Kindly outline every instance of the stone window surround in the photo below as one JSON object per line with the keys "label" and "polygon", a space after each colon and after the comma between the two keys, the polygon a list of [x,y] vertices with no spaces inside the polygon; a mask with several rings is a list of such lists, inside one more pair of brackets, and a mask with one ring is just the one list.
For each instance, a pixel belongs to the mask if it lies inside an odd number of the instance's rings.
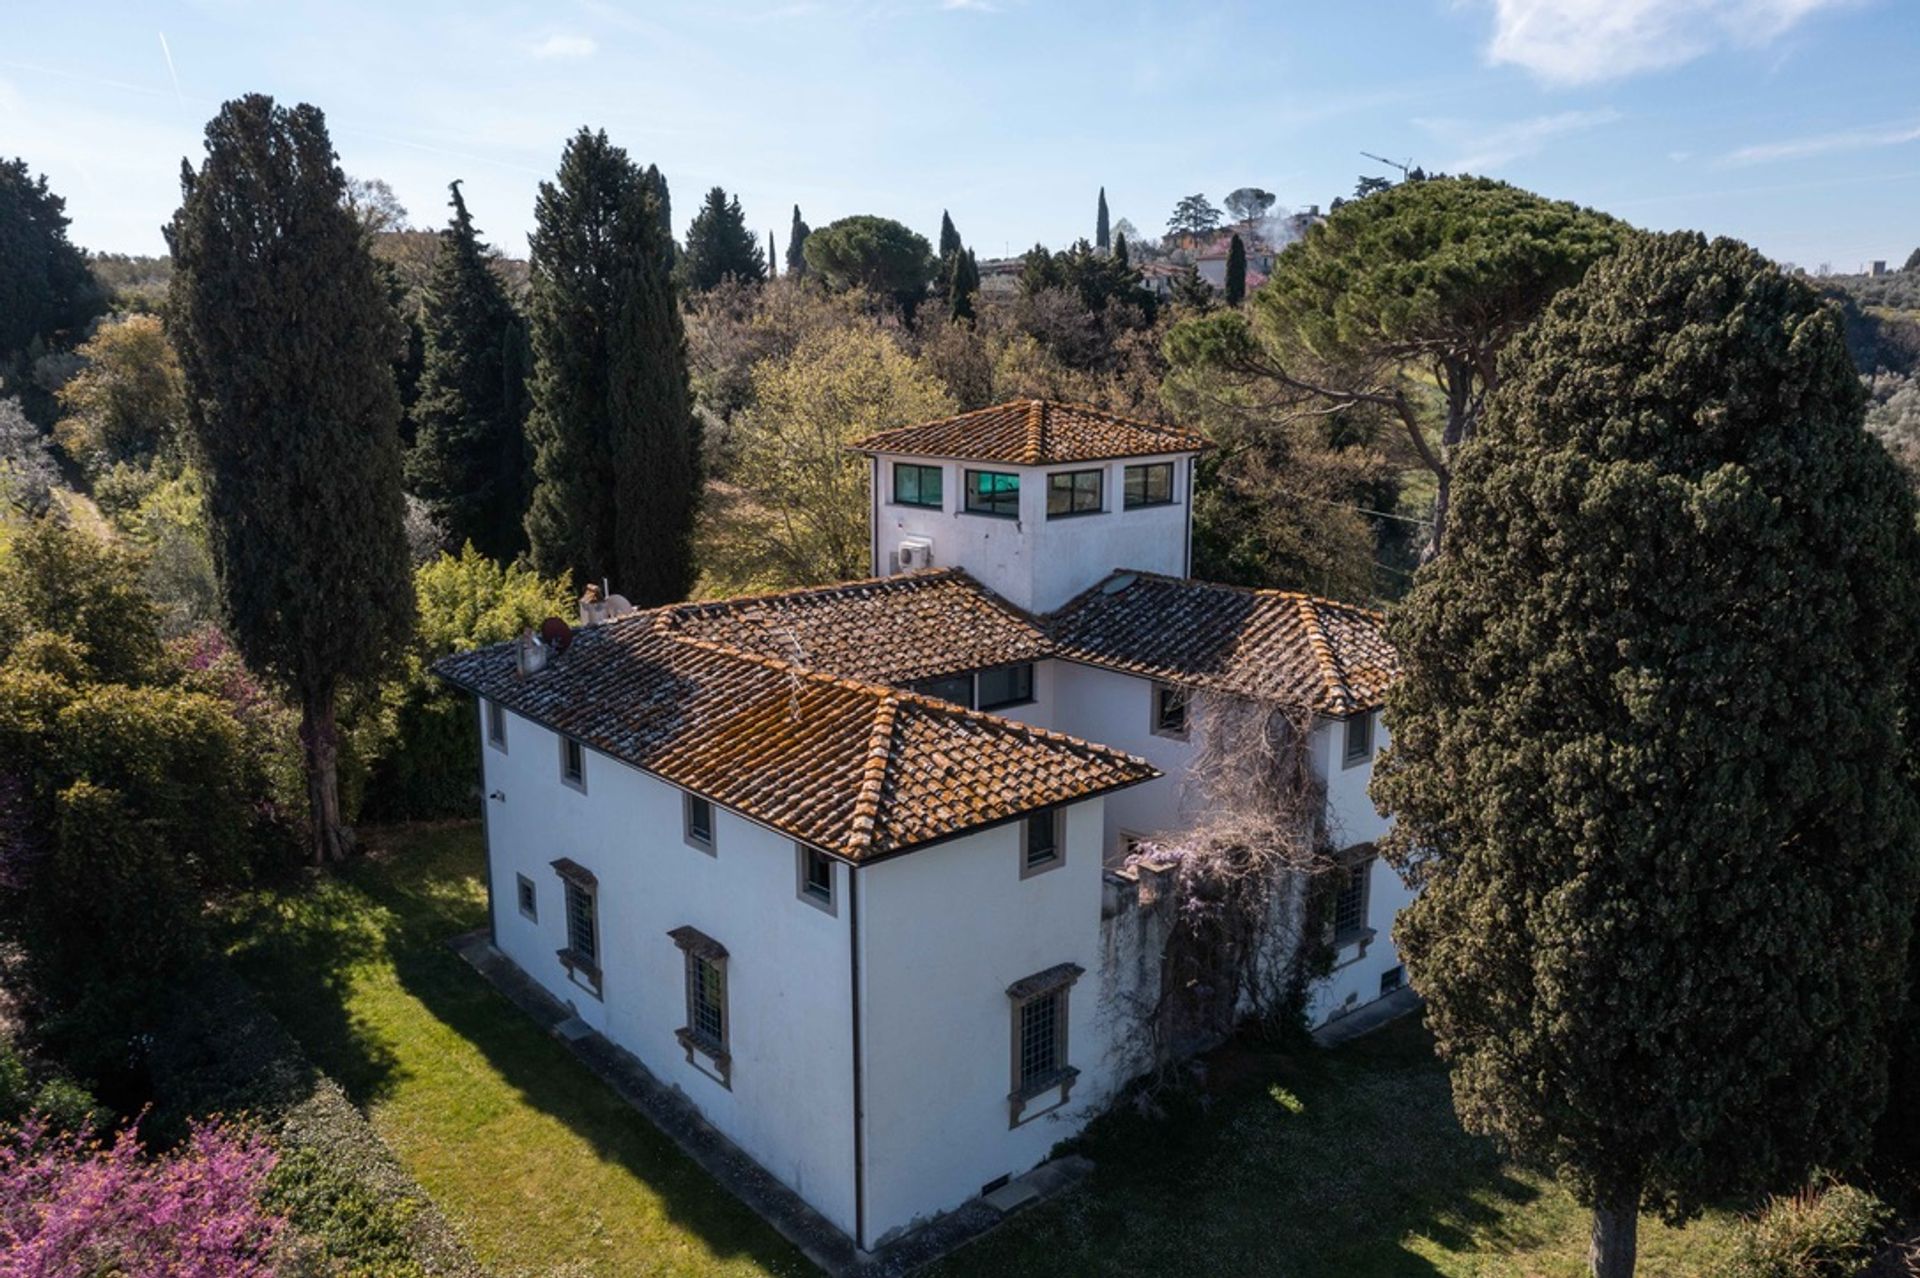
{"label": "stone window surround", "polygon": [[[829,915],[837,917],[838,894],[835,888],[837,873],[834,867],[834,859],[818,849],[797,840],[794,845],[796,870],[796,894],[799,899]],[[828,889],[825,897],[813,890],[808,881],[809,860],[816,857],[826,864],[828,875]]]}
{"label": "stone window surround", "polygon": [[[1023,880],[1058,869],[1065,863],[1065,810],[1059,807],[1051,807],[1040,813],[1027,813],[1021,818],[1019,848],[1019,877]],[[1049,859],[1036,863],[1029,861],[1030,820],[1042,815],[1050,817],[1054,827],[1054,852]]]}
{"label": "stone window surround", "polygon": [[[726,986],[728,950],[716,940],[688,924],[670,930],[667,934],[682,951],[685,963],[684,989],[688,1023],[675,1031],[675,1037],[684,1050],[689,1064],[731,1091],[732,1058],[730,1052],[730,992]],[[692,986],[696,963],[704,961],[718,967],[722,980],[722,996],[720,1002],[721,1031],[717,1043],[707,1041],[693,1030]]]}
{"label": "stone window surround", "polygon": [[[1376,729],[1376,711],[1370,709],[1357,712],[1343,720],[1342,759],[1343,770],[1365,765],[1373,760]],[[1355,729],[1363,724],[1364,748],[1357,753],[1354,751]]]}
{"label": "stone window surround", "polygon": [[[1010,1057],[1009,1130],[1066,1106],[1080,1071],[1067,1063],[1069,1050],[1070,990],[1085,970],[1074,963],[1062,963],[1014,982],[1006,989],[1010,1010]],[[1021,1073],[1021,1021],[1024,1008],[1038,998],[1060,995],[1055,1031],[1057,1070],[1048,1079],[1032,1084],[1024,1084]],[[1044,1107],[1029,1112],[1028,1106],[1038,1100]]]}
{"label": "stone window surround", "polygon": [[[584,989],[596,998],[603,997],[602,974],[597,955],[589,957],[574,950],[570,942],[555,952],[567,972],[570,982]],[[561,857],[550,864],[563,883],[588,894],[597,951],[600,938],[597,902],[597,876],[569,858]]]}
{"label": "stone window surround", "polygon": [[537,888],[532,879],[524,874],[516,873],[517,904],[520,914],[530,921],[538,922]]}
{"label": "stone window surround", "polygon": [[505,708],[500,702],[493,700],[485,700],[486,734],[488,744],[504,754],[508,752],[506,713]]}
{"label": "stone window surround", "polygon": [[[587,794],[587,747],[581,742],[563,733],[557,733],[559,755],[560,775],[563,785],[582,794]],[[570,775],[569,748],[578,749],[579,759],[578,776]]]}
{"label": "stone window surround", "polygon": [[[1174,740],[1189,740],[1191,731],[1191,694],[1189,690],[1178,685],[1156,681],[1151,684],[1149,731],[1151,735]],[[1164,700],[1170,696],[1179,696],[1182,706],[1182,726],[1178,731],[1162,726]]]}
{"label": "stone window surround", "polygon": [[[713,803],[689,791],[683,791],[683,838],[687,845],[708,855],[717,857],[717,808]],[[694,831],[693,812],[695,803],[705,803],[707,810],[708,836],[703,840]]]}

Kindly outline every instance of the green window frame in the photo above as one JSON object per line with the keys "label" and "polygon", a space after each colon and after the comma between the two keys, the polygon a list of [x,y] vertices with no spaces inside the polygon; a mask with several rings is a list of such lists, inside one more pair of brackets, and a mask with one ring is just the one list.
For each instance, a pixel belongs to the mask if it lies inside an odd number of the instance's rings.
{"label": "green window frame", "polygon": [[965,475],[965,509],[968,513],[1016,519],[1019,515],[1019,499],[1020,477],[1017,473],[975,470],[966,470]]}
{"label": "green window frame", "polygon": [[893,463],[893,504],[939,509],[943,508],[943,466],[907,463]]}
{"label": "green window frame", "polygon": [[1049,519],[1102,512],[1104,508],[1104,471],[1099,469],[1074,471],[1048,474],[1047,515]]}
{"label": "green window frame", "polygon": [[1173,477],[1173,462],[1162,462],[1126,466],[1123,478],[1123,509],[1128,510],[1174,504]]}

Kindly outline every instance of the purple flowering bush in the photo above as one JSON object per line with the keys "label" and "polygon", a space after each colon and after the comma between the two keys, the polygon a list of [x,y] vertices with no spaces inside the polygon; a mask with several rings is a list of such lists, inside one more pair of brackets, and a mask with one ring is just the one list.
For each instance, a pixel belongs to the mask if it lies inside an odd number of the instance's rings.
{"label": "purple flowering bush", "polygon": [[263,1206],[262,1195],[277,1158],[272,1146],[256,1131],[220,1122],[194,1123],[186,1140],[171,1153],[146,1157],[132,1125],[108,1141],[53,1133],[43,1121],[33,1117],[0,1139],[0,1278],[72,1278],[76,1275],[122,1274],[142,1278],[271,1278],[275,1271],[272,1255],[285,1223]]}

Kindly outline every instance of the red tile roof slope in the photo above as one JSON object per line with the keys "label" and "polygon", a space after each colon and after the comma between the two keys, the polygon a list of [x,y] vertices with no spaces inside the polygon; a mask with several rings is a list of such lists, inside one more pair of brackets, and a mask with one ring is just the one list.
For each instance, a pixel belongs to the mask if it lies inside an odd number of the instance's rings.
{"label": "red tile roof slope", "polygon": [[1050,652],[1049,638],[1036,621],[958,569],[938,569],[823,587],[662,608],[662,626],[674,634],[709,640],[850,678],[893,684],[1043,658]]}
{"label": "red tile roof slope", "polygon": [[434,671],[462,688],[793,837],[855,861],[871,860],[1027,812],[1132,785],[1160,775],[1149,763],[1122,752],[895,689],[797,668],[784,661],[673,633],[662,609],[580,629],[569,649],[535,674],[518,675],[512,642],[456,655],[438,661]]}
{"label": "red tile roof slope", "polygon": [[1246,589],[1144,573],[1121,572],[1074,599],[1049,619],[1058,657],[1190,687],[1303,706],[1335,717],[1377,707],[1399,672],[1399,658],[1384,636],[1384,617],[1377,612],[1293,592]]}
{"label": "red tile roof slope", "polygon": [[1203,436],[1188,430],[1135,420],[1085,405],[1024,398],[952,417],[876,433],[849,445],[853,451],[925,456],[1029,466],[1205,451],[1212,446]]}

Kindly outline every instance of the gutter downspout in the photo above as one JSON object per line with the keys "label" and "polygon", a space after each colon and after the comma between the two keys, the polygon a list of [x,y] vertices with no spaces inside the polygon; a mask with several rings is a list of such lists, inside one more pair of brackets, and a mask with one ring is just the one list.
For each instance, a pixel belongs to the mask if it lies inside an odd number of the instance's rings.
{"label": "gutter downspout", "polygon": [[864,1095],[859,914],[859,867],[849,864],[848,873],[852,1051],[855,1238],[856,1250],[866,1250],[866,1179],[864,1125]]}
{"label": "gutter downspout", "polygon": [[870,458],[870,556],[871,568],[870,577],[884,576],[881,565],[880,536],[878,527],[879,511],[878,489],[880,470],[880,458],[875,455]]}
{"label": "gutter downspout", "polygon": [[1186,460],[1188,475],[1188,489],[1187,500],[1185,504],[1187,513],[1183,525],[1183,576],[1190,579],[1193,575],[1192,558],[1192,537],[1193,503],[1196,484],[1196,470],[1198,454],[1189,454]]}
{"label": "gutter downspout", "polygon": [[475,694],[475,712],[479,720],[479,775],[482,803],[483,843],[485,866],[485,882],[487,897],[488,939],[490,946],[498,947],[495,901],[490,809],[494,800],[487,785],[489,744],[486,721],[488,709],[485,699]]}

